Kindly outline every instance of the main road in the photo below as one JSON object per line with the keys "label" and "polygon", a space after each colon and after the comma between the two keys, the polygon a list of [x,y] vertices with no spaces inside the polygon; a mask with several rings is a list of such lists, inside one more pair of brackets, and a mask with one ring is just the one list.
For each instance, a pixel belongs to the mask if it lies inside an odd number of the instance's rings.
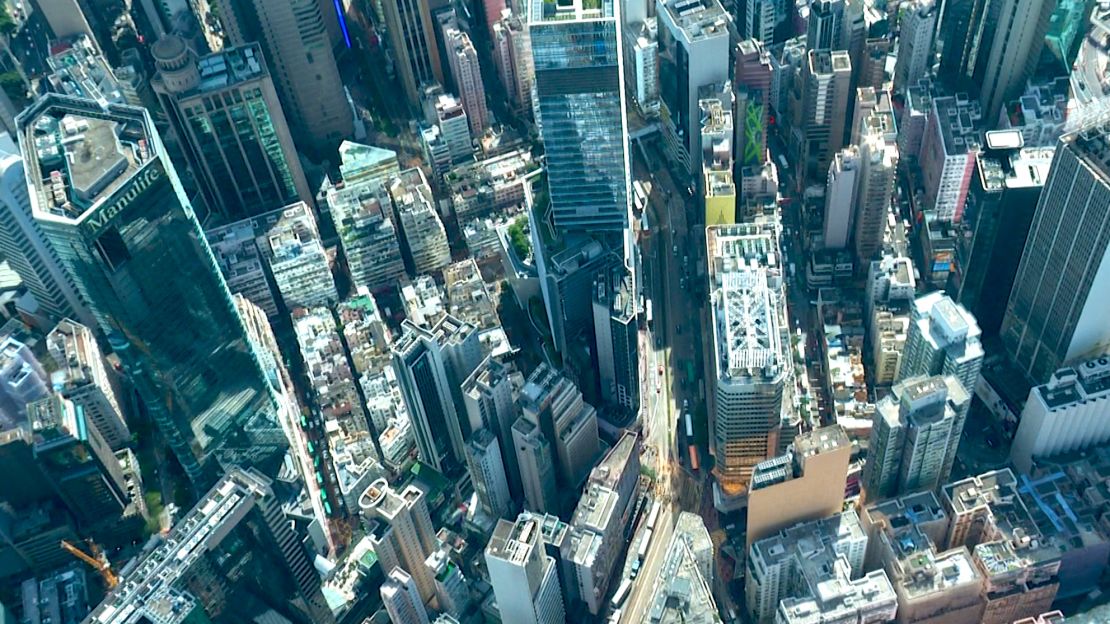
{"label": "main road", "polygon": [[647,464],[655,475],[654,497],[662,507],[641,570],[626,602],[621,622],[638,623],[645,621],[651,597],[660,578],[660,569],[673,532],[677,501],[688,507],[700,500],[700,487],[679,462],[677,453],[678,425],[684,400],[689,402],[688,411],[694,412],[697,390],[696,384],[685,380],[686,362],[694,362],[697,355],[693,339],[697,332],[698,297],[693,297],[696,265],[702,255],[688,231],[686,213],[688,203],[692,201],[683,187],[678,189],[660,163],[646,163],[635,159],[634,179],[651,181],[648,213],[649,233],[642,247],[646,296],[652,300],[654,317],[640,343],[647,346],[647,398],[644,411],[644,442],[647,453]]}

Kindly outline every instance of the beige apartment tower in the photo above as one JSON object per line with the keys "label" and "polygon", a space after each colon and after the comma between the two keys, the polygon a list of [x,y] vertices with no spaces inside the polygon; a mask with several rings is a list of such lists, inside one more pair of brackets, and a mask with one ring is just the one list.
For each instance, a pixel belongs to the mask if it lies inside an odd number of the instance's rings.
{"label": "beige apartment tower", "polygon": [[842,426],[834,425],[813,430],[797,437],[790,452],[758,464],[754,469],[748,503],[747,532],[747,545],[774,534],[796,524],[816,520],[838,514],[842,508],[852,444]]}

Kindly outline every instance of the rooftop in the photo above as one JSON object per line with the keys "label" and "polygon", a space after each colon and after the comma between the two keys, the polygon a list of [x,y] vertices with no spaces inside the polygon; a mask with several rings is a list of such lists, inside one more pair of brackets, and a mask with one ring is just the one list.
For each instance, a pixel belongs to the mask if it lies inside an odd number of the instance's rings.
{"label": "rooftop", "polygon": [[165,606],[165,601],[175,595],[175,585],[197,560],[206,554],[210,547],[209,541],[222,539],[230,528],[239,522],[258,498],[270,495],[269,482],[256,473],[236,469],[227,473],[174,527],[159,545],[145,552],[121,574],[120,583],[89,616],[85,621],[91,624],[135,624],[148,621],[164,621],[149,614]]}
{"label": "rooftop", "polygon": [[670,21],[677,26],[688,41],[694,42],[715,37],[728,37],[728,27],[730,19],[718,0],[665,0],[661,3]]}
{"label": "rooftop", "polygon": [[1104,355],[1055,371],[1048,383],[1033,388],[1030,398],[1042,401],[1050,410],[1065,409],[1092,401],[1110,401],[1110,355]]}
{"label": "rooftop", "polygon": [[583,21],[605,19],[613,19],[617,16],[613,0],[529,0],[529,17],[528,22],[533,25],[554,23],[568,21]]}
{"label": "rooftop", "polygon": [[958,94],[954,96],[947,96],[932,98],[933,111],[945,150],[946,155],[958,155],[980,149],[983,142],[983,131],[982,113],[979,101],[964,94]]}
{"label": "rooftop", "polygon": [[68,223],[78,223],[84,221],[127,183],[137,179],[135,194],[162,172],[150,167],[142,177],[137,174],[156,156],[149,114],[143,109],[117,104],[106,104],[102,108],[96,101],[49,93],[19,115],[20,145],[32,198],[32,208],[37,217]]}

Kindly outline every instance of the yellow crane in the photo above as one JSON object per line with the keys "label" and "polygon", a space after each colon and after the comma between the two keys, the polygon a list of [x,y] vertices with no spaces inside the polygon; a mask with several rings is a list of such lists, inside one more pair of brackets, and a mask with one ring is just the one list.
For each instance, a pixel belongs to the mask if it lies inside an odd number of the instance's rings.
{"label": "yellow crane", "polygon": [[119,581],[117,576],[113,573],[107,560],[98,546],[91,540],[86,540],[91,550],[92,554],[88,554],[68,541],[63,539],[60,544],[62,548],[85,563],[97,570],[103,579],[108,589],[110,590],[116,587]]}

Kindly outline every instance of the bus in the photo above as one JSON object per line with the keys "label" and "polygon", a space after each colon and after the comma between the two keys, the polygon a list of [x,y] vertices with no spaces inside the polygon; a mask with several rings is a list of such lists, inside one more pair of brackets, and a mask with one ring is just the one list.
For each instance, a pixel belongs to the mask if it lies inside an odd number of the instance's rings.
{"label": "bus", "polygon": [[646,323],[650,325],[652,322],[652,303],[651,299],[646,299],[645,308],[646,319]]}
{"label": "bus", "polygon": [[646,555],[647,549],[650,543],[653,533],[652,528],[647,528],[639,546],[637,555],[638,559],[642,561]]}
{"label": "bus", "polygon": [[694,434],[693,433],[691,414],[688,412],[686,412],[685,417],[686,435],[688,440],[692,440]]}
{"label": "bus", "polygon": [[698,450],[695,444],[690,444],[688,449],[690,457],[690,463],[692,471],[697,472],[699,469],[699,461]]}
{"label": "bus", "polygon": [[621,583],[611,600],[611,606],[614,610],[619,609],[627,598],[632,585],[632,581],[626,577]]}
{"label": "bus", "polygon": [[646,526],[649,530],[654,529],[659,513],[660,509],[659,503],[653,503],[651,511],[648,516]]}
{"label": "bus", "polygon": [[608,622],[611,624],[616,624],[620,622],[621,617],[623,613],[622,609],[615,609],[609,617]]}

